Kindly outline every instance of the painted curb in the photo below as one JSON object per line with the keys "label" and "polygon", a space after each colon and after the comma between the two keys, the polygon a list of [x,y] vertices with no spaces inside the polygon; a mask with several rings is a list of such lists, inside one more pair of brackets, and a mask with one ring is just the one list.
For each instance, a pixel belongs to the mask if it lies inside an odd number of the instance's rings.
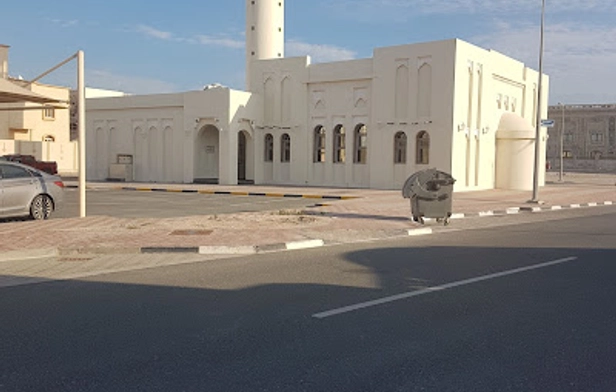
{"label": "painted curb", "polygon": [[140,247],[77,247],[73,248],[67,247],[58,247],[57,250],[59,256],[78,255],[88,254],[91,255],[110,255],[133,254],[138,254],[142,253]]}
{"label": "painted curb", "polygon": [[542,207],[520,207],[519,211],[522,212],[538,212],[542,211]]}
{"label": "painted curb", "polygon": [[286,248],[286,250],[295,250],[315,248],[324,246],[324,241],[320,239],[316,239],[314,240],[309,240],[289,242],[285,244]]}
{"label": "painted curb", "polygon": [[408,236],[420,236],[433,234],[433,229],[429,228],[421,228],[417,229],[409,229],[406,231]]}
{"label": "painted curb", "polygon": [[[105,187],[103,186],[86,186],[86,190],[114,190],[142,192],[175,193],[185,193],[211,195],[244,196],[266,197],[287,198],[299,198],[325,200],[351,200],[361,198],[358,196],[323,195],[313,194],[298,194],[288,193],[266,192],[225,191],[217,191],[204,189],[168,188],[146,187],[136,187],[114,186]],[[65,185],[65,188],[72,189],[77,189],[78,185]]]}
{"label": "painted curb", "polygon": [[21,260],[33,259],[37,259],[57,256],[59,253],[57,248],[48,248],[44,249],[23,250],[3,252],[0,256],[0,262],[7,262]]}
{"label": "painted curb", "polygon": [[199,253],[199,247],[142,247],[139,252],[143,254],[164,253],[174,253],[178,254],[185,253]]}
{"label": "painted curb", "polygon": [[523,213],[533,213],[549,211],[557,211],[567,209],[577,209],[590,207],[611,206],[615,203],[611,201],[606,201],[604,202],[597,202],[579,203],[567,205],[555,205],[542,207],[532,206],[513,207],[505,210],[484,211],[476,213],[466,213],[465,217],[481,217],[501,215],[507,215]]}
{"label": "painted curb", "polygon": [[[229,246],[199,246],[196,253],[204,255],[248,255],[257,253],[257,246],[239,246],[235,247]],[[161,251],[160,253],[165,253]]]}

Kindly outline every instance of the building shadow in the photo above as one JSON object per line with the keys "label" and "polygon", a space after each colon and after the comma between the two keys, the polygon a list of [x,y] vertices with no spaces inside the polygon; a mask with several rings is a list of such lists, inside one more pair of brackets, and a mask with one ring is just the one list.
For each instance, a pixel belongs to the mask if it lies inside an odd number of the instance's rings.
{"label": "building shadow", "polygon": [[[208,289],[206,263],[177,266],[113,276],[11,287],[0,290],[0,390],[15,391],[279,391],[505,390],[512,382],[523,390],[599,390],[603,383],[616,381],[615,373],[598,373],[608,369],[614,354],[608,348],[614,339],[599,344],[616,326],[616,320],[598,309],[585,314],[575,313],[604,295],[616,297],[613,270],[577,268],[588,260],[605,267],[616,260],[616,249],[441,247],[376,247],[346,253],[335,268],[348,284],[322,284],[317,274],[311,283],[261,283],[233,289]],[[412,301],[401,301],[326,319],[312,317],[318,312],[571,256],[580,258],[556,271],[546,268],[538,274],[520,274],[513,278],[429,294]],[[563,358],[589,352],[578,372],[562,365]],[[573,276],[593,285],[572,289]],[[352,283],[369,277],[373,282],[372,287]],[[239,268],[246,263],[260,262],[246,258],[234,261]],[[161,283],[137,283],[140,273],[147,280]],[[571,330],[583,333],[579,340],[572,339]],[[593,326],[592,334],[585,333],[585,322]],[[559,349],[562,356],[550,356]]]}

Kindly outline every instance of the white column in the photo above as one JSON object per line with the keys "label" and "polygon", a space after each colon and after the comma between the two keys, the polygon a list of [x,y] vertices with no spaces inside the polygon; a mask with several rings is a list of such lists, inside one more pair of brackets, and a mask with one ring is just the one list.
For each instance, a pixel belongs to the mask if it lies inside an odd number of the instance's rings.
{"label": "white column", "polygon": [[78,67],[78,81],[77,85],[78,103],[78,109],[79,155],[79,197],[80,217],[82,218],[86,216],[86,143],[85,120],[85,74],[84,70],[85,66],[84,61],[84,52],[80,50],[77,55]]}

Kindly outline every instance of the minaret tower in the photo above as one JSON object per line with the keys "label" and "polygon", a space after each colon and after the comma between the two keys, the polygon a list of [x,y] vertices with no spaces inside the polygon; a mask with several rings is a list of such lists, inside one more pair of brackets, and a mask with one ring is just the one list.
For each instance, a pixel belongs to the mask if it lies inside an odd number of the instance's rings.
{"label": "minaret tower", "polygon": [[284,0],[246,0],[246,88],[248,92],[252,90],[250,77],[253,61],[257,60],[281,58],[284,57]]}

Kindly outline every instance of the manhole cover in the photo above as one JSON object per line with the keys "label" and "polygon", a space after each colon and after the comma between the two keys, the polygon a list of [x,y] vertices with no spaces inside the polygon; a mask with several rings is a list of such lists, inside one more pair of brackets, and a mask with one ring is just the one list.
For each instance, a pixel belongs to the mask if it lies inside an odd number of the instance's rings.
{"label": "manhole cover", "polygon": [[204,236],[209,235],[214,231],[212,230],[198,230],[194,229],[192,230],[176,230],[172,232],[171,231],[171,235],[184,236]]}
{"label": "manhole cover", "polygon": [[83,262],[92,260],[94,258],[78,257],[63,257],[58,260],[61,262]]}

